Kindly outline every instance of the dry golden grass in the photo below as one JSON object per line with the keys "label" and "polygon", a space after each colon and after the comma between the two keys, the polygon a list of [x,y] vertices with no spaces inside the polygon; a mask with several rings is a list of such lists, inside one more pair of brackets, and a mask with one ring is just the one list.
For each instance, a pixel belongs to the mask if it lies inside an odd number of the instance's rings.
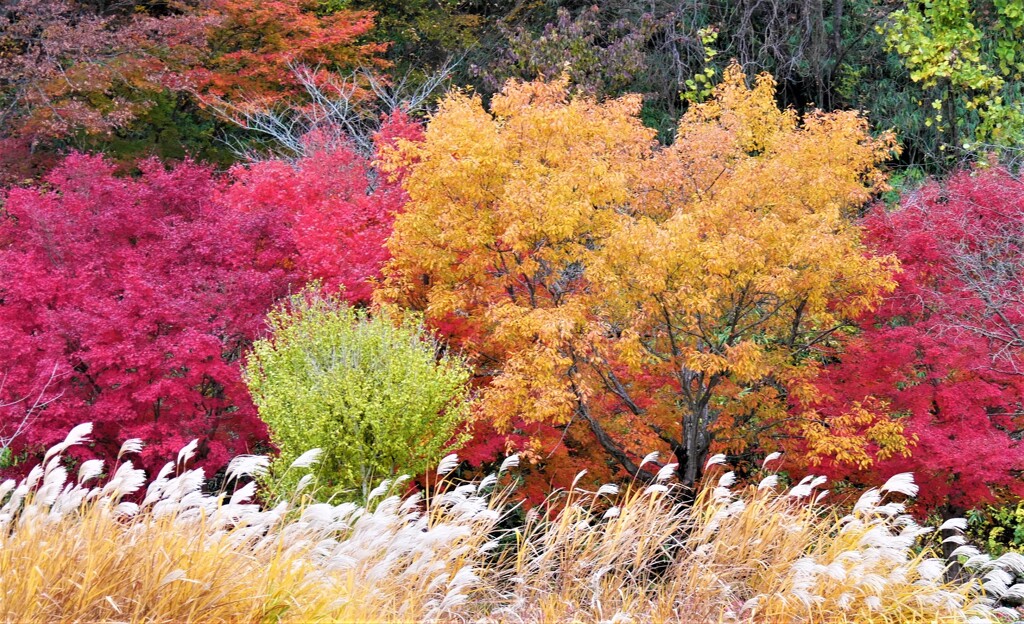
{"label": "dry golden grass", "polygon": [[[868,492],[848,516],[815,502],[821,480],[808,481],[779,493],[770,477],[759,487],[736,488],[729,473],[701,493],[693,507],[675,505],[667,467],[662,482],[588,492],[577,487],[559,496],[560,512],[549,518],[533,513],[515,529],[498,529],[513,504],[510,491],[500,485],[503,472],[473,484],[444,483],[431,498],[387,496],[390,484],[377,488],[368,507],[309,503],[297,495],[269,509],[252,504],[253,484],[216,497],[200,494],[201,472],[179,469],[188,460],[189,448],[170,466],[141,492],[145,477],[126,460],[103,486],[89,487],[101,468],[87,463],[72,482],[60,464],[60,452],[89,434],[78,427],[25,482],[0,484],[0,622],[422,622],[942,622],[999,621],[981,585],[992,595],[1024,589],[1012,585],[1013,575],[1024,571],[1024,557],[1006,557],[994,562],[965,546],[962,551],[986,577],[976,582],[944,583],[944,564],[920,543],[931,530],[917,526],[891,498],[915,492],[907,477],[894,478],[882,490]],[[263,458],[241,457],[230,469],[233,483],[264,468]],[[139,505],[122,502],[133,491],[145,500]]]}

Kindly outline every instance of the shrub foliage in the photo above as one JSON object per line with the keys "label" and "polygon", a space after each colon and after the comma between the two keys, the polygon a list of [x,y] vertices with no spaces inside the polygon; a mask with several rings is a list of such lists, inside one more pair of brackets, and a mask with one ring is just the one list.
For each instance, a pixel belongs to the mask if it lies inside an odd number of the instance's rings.
{"label": "shrub foliage", "polygon": [[439,346],[412,316],[397,320],[350,307],[335,298],[320,296],[308,290],[290,298],[268,316],[272,335],[255,343],[247,362],[246,379],[262,419],[269,425],[273,442],[281,449],[277,467],[286,466],[313,445],[324,450],[320,476],[332,492],[356,491],[365,496],[377,480],[405,471],[416,475],[467,440],[461,428],[468,418],[468,369],[457,355],[439,353]]}

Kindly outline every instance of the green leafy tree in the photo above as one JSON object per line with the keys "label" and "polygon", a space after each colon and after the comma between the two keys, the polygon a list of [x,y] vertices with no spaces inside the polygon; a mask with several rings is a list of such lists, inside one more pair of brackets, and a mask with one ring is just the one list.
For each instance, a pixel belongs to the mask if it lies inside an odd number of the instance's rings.
{"label": "green leafy tree", "polygon": [[887,33],[888,47],[898,53],[913,81],[925,89],[932,110],[925,123],[939,130],[944,151],[970,151],[980,143],[988,148],[1012,145],[1024,139],[1024,98],[1019,87],[1024,70],[1024,9],[1018,0],[928,0],[909,4],[907,8],[894,12]]}
{"label": "green leafy tree", "polygon": [[398,320],[347,306],[342,300],[307,290],[288,299],[268,316],[271,335],[256,342],[247,360],[246,379],[261,418],[268,424],[272,440],[281,452],[272,469],[271,489],[288,486],[297,478],[285,469],[302,453],[316,446],[324,452],[318,465],[320,494],[355,498],[364,497],[379,480],[397,474],[419,474],[467,441],[464,425],[469,415],[468,388],[470,373],[462,358],[441,351],[437,343],[414,316]]}

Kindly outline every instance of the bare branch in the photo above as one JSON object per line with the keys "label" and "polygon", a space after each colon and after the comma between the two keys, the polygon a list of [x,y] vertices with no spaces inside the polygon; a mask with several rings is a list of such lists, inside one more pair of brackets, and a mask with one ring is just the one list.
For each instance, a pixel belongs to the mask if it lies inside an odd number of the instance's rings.
{"label": "bare branch", "polygon": [[[272,157],[288,160],[304,158],[312,150],[348,147],[370,158],[374,152],[373,136],[379,130],[381,118],[400,110],[410,114],[422,114],[427,111],[432,96],[447,84],[458,61],[450,59],[436,72],[414,86],[408,74],[389,82],[364,69],[345,76],[331,76],[325,80],[318,68],[295,64],[289,68],[305,92],[308,104],[275,110],[253,100],[237,103],[206,98],[205,103],[220,117],[261,138],[262,149],[254,148],[251,141],[229,140],[228,145],[240,159],[252,162]],[[373,98],[362,95],[367,89]]]}
{"label": "bare branch", "polygon": [[[58,377],[59,364],[55,363],[49,375],[38,393],[29,395],[4,403],[0,403],[0,410],[12,414],[0,420],[0,453],[7,450],[40,416],[46,406],[62,396],[63,391],[48,396],[48,391]],[[0,381],[1,392],[7,380],[6,373]],[[19,416],[19,405],[23,409]]]}

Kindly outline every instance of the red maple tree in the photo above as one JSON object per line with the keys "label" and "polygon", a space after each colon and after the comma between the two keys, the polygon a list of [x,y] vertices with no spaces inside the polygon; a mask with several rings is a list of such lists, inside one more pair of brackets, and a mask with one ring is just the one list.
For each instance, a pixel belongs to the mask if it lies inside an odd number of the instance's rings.
{"label": "red maple tree", "polygon": [[[293,162],[276,159],[233,168],[231,174],[234,181],[224,196],[225,203],[233,209],[245,212],[279,210],[284,223],[292,230],[297,247],[296,267],[305,280],[317,280],[329,291],[342,290],[345,298],[354,303],[367,303],[372,291],[371,279],[377,276],[388,255],[384,243],[390,235],[395,214],[405,204],[406,196],[397,179],[390,179],[379,174],[370,160],[351,146],[340,146],[334,141],[321,139],[320,135],[337,134],[316,130],[305,138],[308,148],[304,157]],[[377,144],[390,144],[401,139],[415,141],[421,139],[421,125],[399,111],[385,119],[374,138]]]}
{"label": "red maple tree", "polygon": [[96,454],[111,459],[119,442],[135,436],[148,442],[141,464],[153,469],[193,438],[201,438],[201,463],[213,470],[265,437],[265,427],[256,416],[235,362],[262,326],[264,311],[298,279],[292,266],[295,246],[278,210],[243,212],[227,210],[215,198],[220,185],[209,169],[189,162],[169,170],[152,161],[144,164],[139,179],[116,178],[112,166],[98,157],[74,154],[49,174],[44,187],[8,191],[0,234],[0,271],[5,277],[0,288],[0,341],[5,345],[3,403],[8,405],[3,422],[16,422],[27,405],[16,400],[31,395],[56,371],[48,389],[59,398],[46,405],[13,449],[31,454],[59,440],[73,426],[84,421],[95,422]]}
{"label": "red maple tree", "polygon": [[[0,365],[0,439],[14,454],[28,460],[82,421],[94,422],[95,454],[112,460],[124,438],[138,437],[149,443],[141,459],[147,469],[157,468],[193,437],[201,439],[200,461],[210,475],[238,453],[254,450],[267,436],[241,380],[238,359],[264,326],[264,315],[277,299],[316,279],[327,289],[343,288],[350,301],[365,301],[386,254],[384,247],[394,215],[406,199],[397,182],[379,177],[368,158],[349,148],[335,145],[314,150],[294,163],[274,159],[235,169],[218,179],[209,168],[189,162],[167,169],[154,160],[142,164],[139,178],[116,177],[113,165],[98,157],[72,154],[50,173],[42,186],[8,190],[0,217],[0,341],[7,347]],[[418,138],[421,127],[399,112],[387,120],[376,137],[379,142]]]}
{"label": "red maple tree", "polygon": [[912,471],[921,487],[920,507],[954,515],[987,502],[1024,494],[1024,449],[1019,442],[1024,432],[1024,294],[1024,185],[1003,170],[958,173],[944,183],[934,182],[906,195],[900,207],[890,212],[879,205],[865,220],[868,239],[879,253],[895,253],[903,266],[898,288],[876,312],[860,320],[861,333],[841,357],[841,363],[826,368],[820,382],[824,394],[834,399],[821,407],[825,412],[856,401],[870,402],[905,418],[906,432],[918,439],[911,458],[898,457],[877,463],[872,474],[839,474],[860,483],[877,483],[893,473]]}

